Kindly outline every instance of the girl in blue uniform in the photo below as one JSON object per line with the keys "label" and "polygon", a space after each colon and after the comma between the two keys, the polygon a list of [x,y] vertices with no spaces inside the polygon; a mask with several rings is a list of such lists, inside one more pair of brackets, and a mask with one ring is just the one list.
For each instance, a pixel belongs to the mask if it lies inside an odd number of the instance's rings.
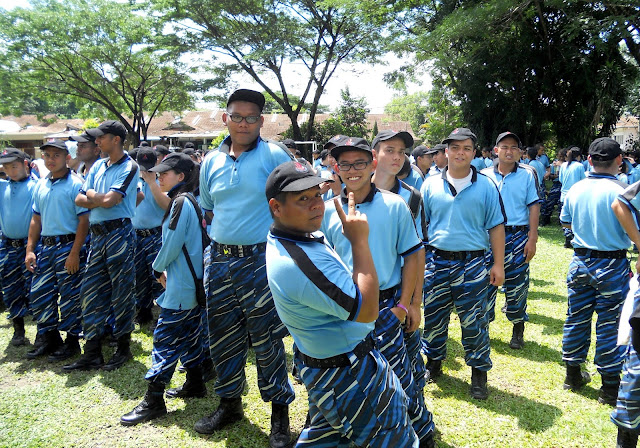
{"label": "girl in blue uniform", "polygon": [[202,239],[194,236],[200,236],[202,223],[189,195],[197,187],[198,171],[190,156],[180,153],[172,153],[150,171],[159,173],[159,184],[172,200],[162,222],[162,246],[153,264],[154,273],[158,281],[165,287],[165,291],[156,301],[161,308],[158,323],[155,329],[152,356],[152,365],[144,378],[149,381],[148,390],[142,402],[129,413],[121,417],[122,425],[133,425],[159,417],[167,413],[163,395],[165,387],[170,381],[179,359],[187,370],[187,381],[181,388],[167,390],[168,397],[204,397],[207,391],[202,378],[202,363],[204,359],[201,326],[201,309],[197,302],[195,283],[182,247],[185,248],[197,277],[201,280],[203,273],[203,255]]}

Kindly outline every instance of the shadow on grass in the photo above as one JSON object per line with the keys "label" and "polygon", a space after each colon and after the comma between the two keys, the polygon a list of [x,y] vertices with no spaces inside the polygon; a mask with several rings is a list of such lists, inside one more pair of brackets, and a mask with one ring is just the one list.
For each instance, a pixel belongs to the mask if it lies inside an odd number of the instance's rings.
{"label": "shadow on grass", "polygon": [[528,297],[528,300],[538,300],[536,299],[548,300],[559,303],[567,303],[567,296],[564,294],[559,294],[544,292],[531,292]]}
{"label": "shadow on grass", "polygon": [[491,339],[491,349],[500,354],[507,355],[532,361],[541,363],[554,362],[563,365],[561,352],[539,344],[534,341],[527,340],[525,332],[525,344],[523,349],[517,350],[511,349],[507,342],[497,339]]}
{"label": "shadow on grass", "polygon": [[[548,286],[553,284],[554,283],[546,280],[543,280],[532,277],[530,277],[530,282],[535,286],[541,287]],[[530,294],[531,297],[534,294]]]}
{"label": "shadow on grass", "polygon": [[[510,415],[518,419],[518,426],[524,430],[533,433],[540,433],[550,428],[562,413],[560,409],[551,405],[533,400],[489,386],[489,398],[485,400],[476,400],[470,397],[469,392],[470,384],[457,378],[445,375],[437,381],[438,389],[432,391],[432,395],[436,398],[452,397],[462,401],[470,402],[478,407],[503,415]],[[491,379],[489,374],[489,385]]]}
{"label": "shadow on grass", "polygon": [[563,331],[564,320],[543,315],[535,313],[529,313],[529,324],[543,325],[545,327],[542,333],[545,334],[561,334]]}

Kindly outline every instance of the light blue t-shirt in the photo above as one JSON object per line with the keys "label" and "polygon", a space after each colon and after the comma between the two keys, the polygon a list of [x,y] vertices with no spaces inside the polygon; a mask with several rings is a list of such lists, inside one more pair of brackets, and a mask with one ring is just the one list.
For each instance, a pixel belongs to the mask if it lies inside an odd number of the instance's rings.
{"label": "light blue t-shirt", "polygon": [[3,236],[10,239],[22,239],[28,237],[28,231],[32,215],[33,194],[38,181],[28,176],[19,181],[6,180],[0,179],[0,226]]}
{"label": "light blue t-shirt", "polygon": [[405,179],[401,180],[408,185],[419,190],[421,186],[424,181],[424,177],[418,167],[414,165],[411,165],[411,169],[408,176]]}
{"label": "light blue t-shirt", "polygon": [[570,224],[574,236],[572,243],[574,247],[605,251],[611,251],[629,248],[631,242],[615,215],[611,207],[615,199],[622,196],[626,186],[613,176],[608,174],[593,172],[586,178],[576,183],[567,194],[561,211],[560,220],[563,224]]}
{"label": "light blue t-shirt", "polygon": [[565,162],[561,165],[559,173],[559,180],[562,184],[560,201],[564,202],[565,197],[570,188],[576,183],[586,177],[585,172],[583,166],[580,162],[576,161],[572,161],[571,163]]}
{"label": "light blue t-shirt", "polygon": [[219,149],[208,154],[202,164],[200,174],[200,199],[203,209],[214,212],[210,235],[213,240],[221,244],[250,245],[265,242],[272,221],[265,193],[266,180],[272,171],[280,164],[292,160],[291,154],[278,144],[258,138],[254,147],[244,152],[236,159],[229,155],[231,141],[230,136],[224,140]]}
{"label": "light blue t-shirt", "polygon": [[123,200],[118,204],[109,208],[97,207],[91,210],[89,219],[91,224],[100,223],[109,220],[127,218],[133,218],[136,206],[137,188],[137,180],[139,176],[139,169],[137,164],[128,154],[124,154],[122,158],[113,164],[108,165],[109,158],[100,159],[94,163],[86,177],[85,182],[81,191],[84,195],[90,189],[94,190],[98,193],[105,194],[111,191],[115,191],[123,196]]}
{"label": "light blue t-shirt", "polygon": [[498,225],[506,223],[506,216],[502,199],[495,183],[486,176],[476,171],[472,166],[471,184],[458,193],[446,178],[446,168],[440,176],[434,176],[425,181],[421,190],[428,227],[428,240],[430,245],[438,249],[448,251],[467,251],[488,250],[490,246],[488,231]]}
{"label": "light blue t-shirt", "polygon": [[486,167],[485,163],[484,158],[480,157],[476,157],[471,161],[471,165],[475,167],[478,172]]}
{"label": "light blue t-shirt", "polygon": [[326,245],[321,233],[317,232],[310,238],[293,235],[273,227],[267,238],[266,261],[267,277],[278,315],[291,334],[298,349],[307,356],[323,359],[351,351],[374,329],[374,322],[366,323],[356,322],[362,302],[361,293],[354,283],[351,272],[335,251]]}
{"label": "light blue t-shirt", "polygon": [[529,162],[529,166],[533,167],[535,169],[537,177],[537,181],[539,186],[544,186],[544,177],[546,173],[546,170],[543,164],[538,160],[532,160]]}
{"label": "light blue t-shirt", "polygon": [[529,224],[529,207],[537,203],[541,202],[538,195],[538,185],[535,179],[536,174],[535,170],[528,165],[523,165],[515,164],[514,170],[508,173],[505,177],[498,171],[497,167],[484,169],[480,172],[493,180],[497,186],[501,196],[507,218],[506,226],[520,226]]}
{"label": "light blue t-shirt", "polygon": [[424,241],[423,237],[426,229],[425,213],[424,215],[422,196],[418,190],[402,181],[396,179],[395,185],[391,188],[390,192],[400,195],[409,207],[420,239]]}
{"label": "light blue t-shirt", "polygon": [[[356,209],[367,216],[369,224],[369,235],[368,239],[381,290],[389,289],[398,285],[401,281],[401,274],[402,258],[407,256],[423,247],[407,204],[399,195],[383,190],[378,190],[372,183],[371,191],[362,203],[356,205]],[[333,247],[345,264],[352,270],[353,265],[351,244],[342,232],[342,223],[336,211],[334,201],[325,202],[325,212],[321,227],[328,244]],[[343,212],[348,213],[347,198],[343,190],[341,197]]]}
{"label": "light blue t-shirt", "polygon": [[195,308],[197,304],[195,283],[182,249],[183,245],[185,245],[197,277],[202,280],[203,274],[203,251],[201,233],[201,223],[198,219],[196,210],[190,200],[182,196],[178,196],[172,203],[170,212],[166,220],[162,224],[162,245],[152,265],[154,270],[160,272],[167,271],[166,290],[156,301],[160,307],[175,310],[186,310]]}
{"label": "light blue t-shirt", "polygon": [[138,188],[143,192],[144,198],[138,205],[135,210],[135,214],[132,220],[132,224],[135,229],[152,229],[161,226],[163,217],[165,212],[157,203],[152,193],[149,185],[143,179],[139,179]]}
{"label": "light blue t-shirt", "polygon": [[77,216],[90,212],[85,208],[75,205],[75,199],[82,188],[83,182],[80,176],[69,170],[66,175],[53,181],[51,179],[51,174],[40,180],[36,186],[34,192],[33,213],[41,216],[41,236],[55,236],[72,234],[76,233],[79,220]]}
{"label": "light blue t-shirt", "polygon": [[545,170],[550,167],[551,163],[550,164],[550,160],[546,154],[541,154],[543,155],[538,156],[536,160],[540,161],[545,168]]}

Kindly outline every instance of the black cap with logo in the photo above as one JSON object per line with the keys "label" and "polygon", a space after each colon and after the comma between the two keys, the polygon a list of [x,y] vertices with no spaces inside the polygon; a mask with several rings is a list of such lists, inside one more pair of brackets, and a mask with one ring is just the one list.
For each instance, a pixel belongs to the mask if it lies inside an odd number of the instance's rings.
{"label": "black cap with logo", "polygon": [[295,161],[289,161],[281,164],[275,168],[269,176],[266,183],[265,193],[268,200],[272,199],[282,192],[294,192],[303,191],[326,182],[333,182],[333,180],[323,178],[316,175],[306,164]]}

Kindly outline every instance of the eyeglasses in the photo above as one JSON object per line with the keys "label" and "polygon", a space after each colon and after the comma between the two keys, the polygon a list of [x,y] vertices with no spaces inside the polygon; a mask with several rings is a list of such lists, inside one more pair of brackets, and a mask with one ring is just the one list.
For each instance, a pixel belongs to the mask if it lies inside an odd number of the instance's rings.
{"label": "eyeglasses", "polygon": [[236,123],[240,123],[244,120],[249,124],[254,124],[259,120],[260,116],[247,116],[245,117],[238,114],[232,114],[228,116],[232,119],[230,120]]}
{"label": "eyeglasses", "polygon": [[362,170],[366,168],[371,162],[372,161],[358,161],[354,163],[339,163],[338,166],[340,171],[349,171],[352,167],[356,170]]}

